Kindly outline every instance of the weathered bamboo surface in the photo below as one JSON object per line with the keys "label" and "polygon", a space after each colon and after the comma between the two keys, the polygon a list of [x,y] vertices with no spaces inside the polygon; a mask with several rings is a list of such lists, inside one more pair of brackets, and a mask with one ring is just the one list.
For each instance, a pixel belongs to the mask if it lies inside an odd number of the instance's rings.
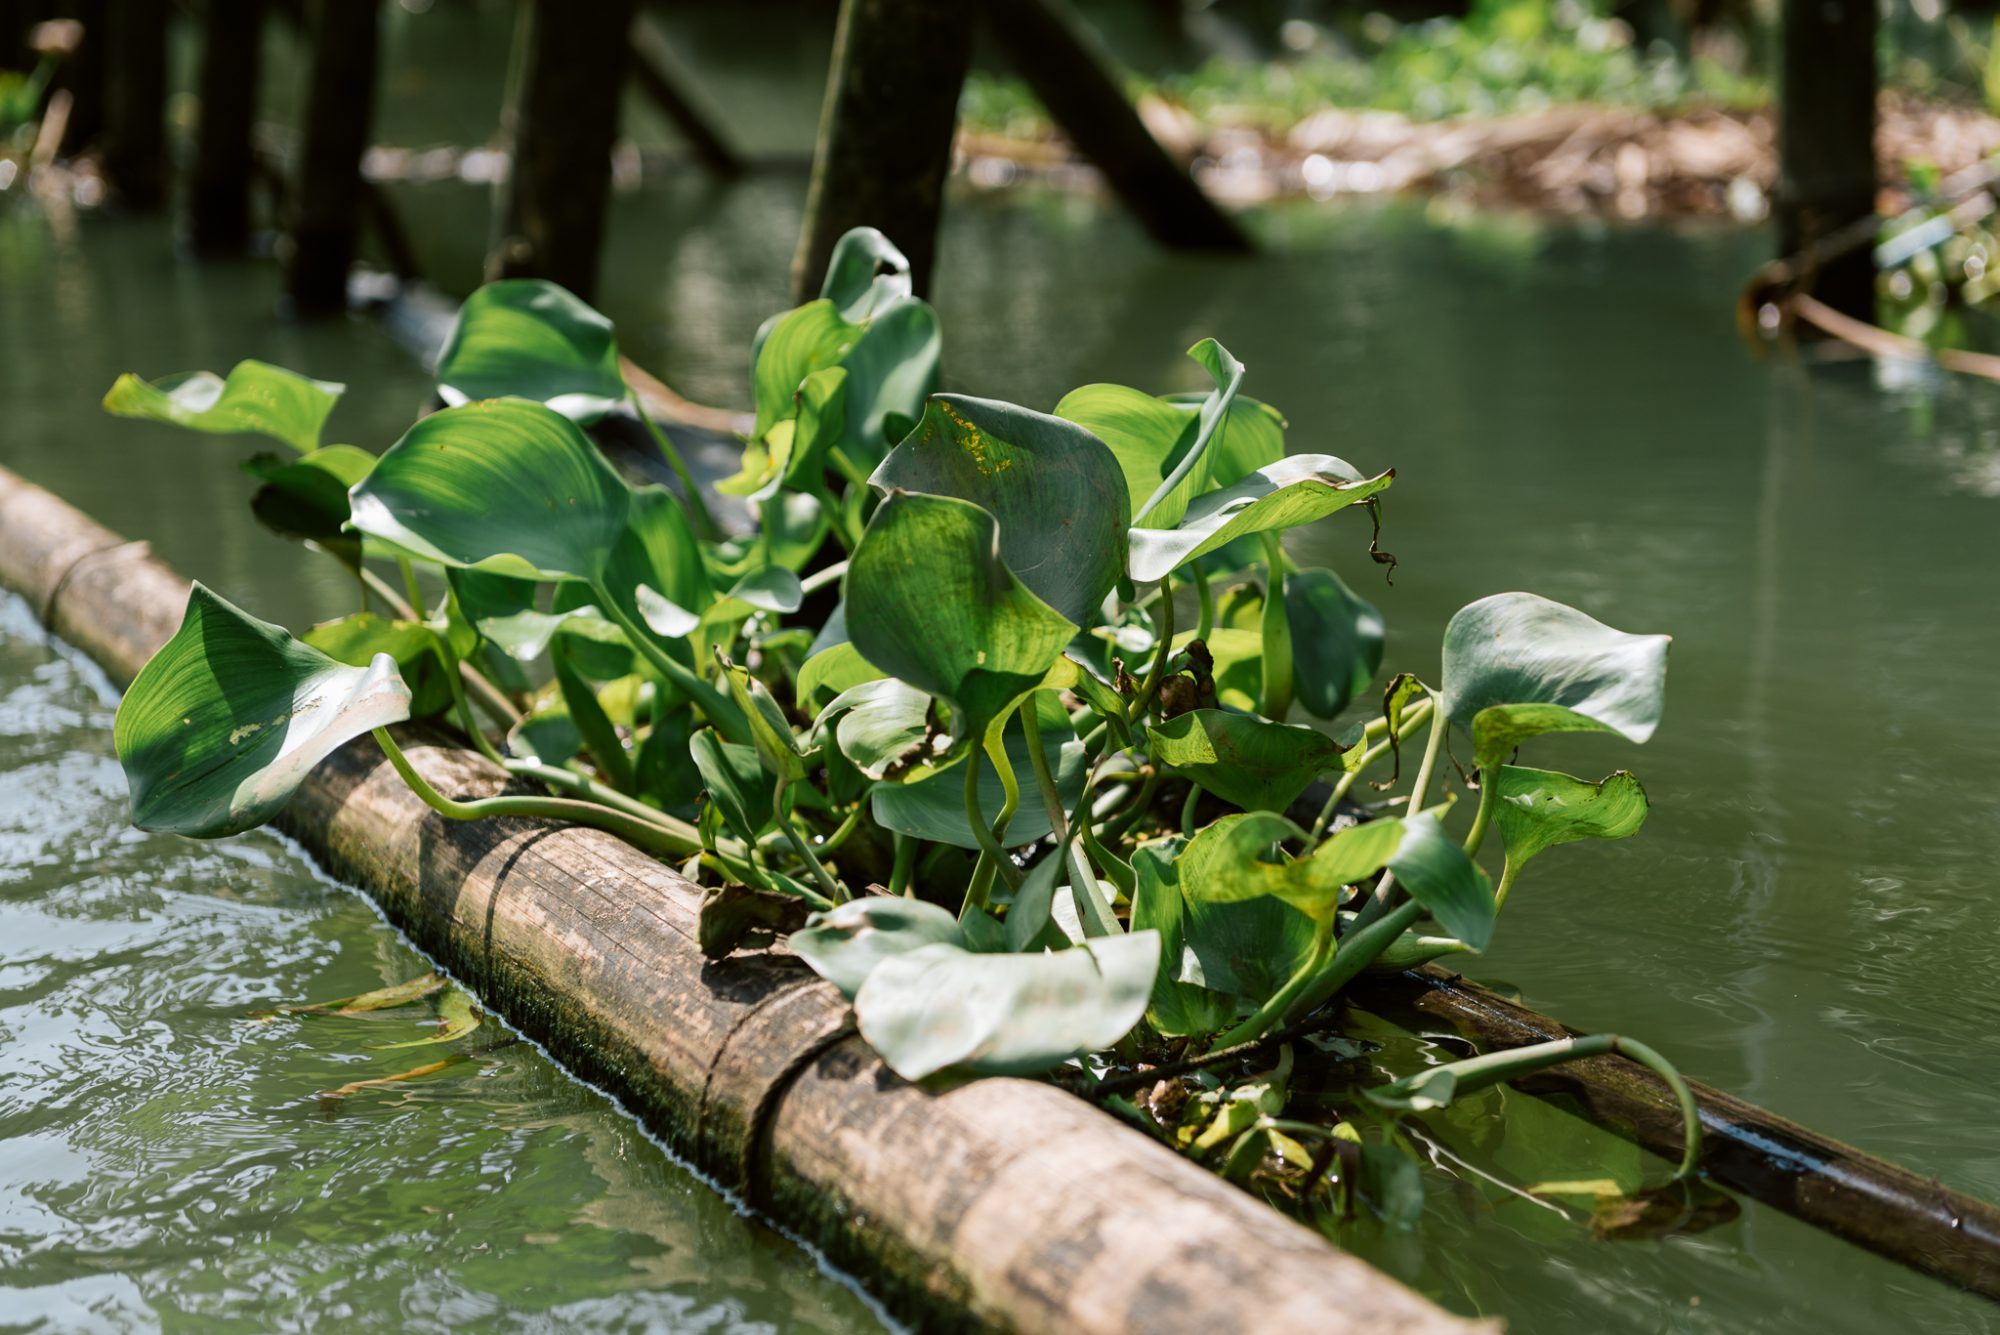
{"label": "weathered bamboo surface", "polygon": [[[1095,1332],[1458,1332],[1495,1327],[1453,1317],[1244,1193],[1055,1087],[1021,1080],[983,1080],[938,1093],[900,1081],[851,1032],[840,996],[787,956],[759,953],[711,963],[696,946],[697,885],[599,831],[525,821],[445,822],[399,781],[370,739],[360,739],[322,764],[304,785],[284,824],[336,875],[366,887],[388,917],[509,1020],[582,1076],[609,1089],[694,1162],[865,1277],[896,1311],[922,1328]],[[188,581],[52,496],[0,468],[0,580],[30,599],[55,630],[125,682],[178,624]],[[412,762],[443,792],[464,796],[497,791],[505,777],[474,757],[412,730],[406,743]]]}
{"label": "weathered bamboo surface", "polygon": [[[1869,1250],[1987,1297],[2000,1299],[2000,1208],[1952,1189],[1693,1080],[1704,1128],[1703,1171],[1712,1179]],[[1393,1018],[1447,1023],[1486,1051],[1526,1046],[1578,1033],[1445,969],[1430,966],[1370,985],[1356,1000]],[[1514,1083],[1527,1092],[1570,1096],[1593,1120],[1628,1129],[1638,1143],[1672,1160],[1682,1149],[1677,1102],[1656,1075],[1623,1057],[1604,1056],[1550,1069]]]}

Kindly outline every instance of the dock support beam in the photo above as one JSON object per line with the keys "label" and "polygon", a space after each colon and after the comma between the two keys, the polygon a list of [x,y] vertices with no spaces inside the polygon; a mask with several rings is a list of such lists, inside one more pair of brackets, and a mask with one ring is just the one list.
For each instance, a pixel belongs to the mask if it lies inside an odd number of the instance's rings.
{"label": "dock support beam", "polygon": [[1008,60],[1067,137],[1103,173],[1116,194],[1160,244],[1177,248],[1240,252],[1253,248],[1247,236],[1152,136],[1125,95],[1115,66],[1077,19],[1056,0],[988,0],[983,9],[990,29]]}
{"label": "dock support beam", "polygon": [[927,293],[935,258],[944,182],[950,167],[958,101],[970,60],[974,4],[931,0],[842,0],[800,244],[792,268],[792,294],[799,303],[817,296],[834,244],[847,230],[864,225],[883,229],[907,255],[916,292]]}
{"label": "dock support beam", "polygon": [[[1874,142],[1878,80],[1876,61],[1877,10],[1875,0],[1782,0],[1778,141],[1781,160],[1776,198],[1780,256],[1793,256],[1845,225],[1874,214],[1877,179]],[[1810,281],[1813,296],[1844,314],[1872,322],[1875,308],[1875,271],[1870,247],[1863,246],[1828,260]]]}
{"label": "dock support beam", "polygon": [[378,0],[313,0],[305,29],[311,64],[299,177],[294,186],[295,201],[286,279],[287,291],[296,313],[309,317],[345,311],[348,272],[355,256],[364,191],[360,164],[371,137],[379,42]]}
{"label": "dock support beam", "polygon": [[256,115],[263,32],[263,0],[206,0],[201,17],[202,38],[198,81],[199,117],[188,203],[189,239],[197,253],[213,255],[240,254],[250,236],[250,185],[254,172],[253,124]]}
{"label": "dock support beam", "polygon": [[160,0],[113,0],[110,15],[107,79],[108,122],[105,143],[105,173],[121,200],[129,209],[156,210],[166,201],[167,153],[164,119],[167,88],[167,41],[169,6]]}
{"label": "dock support beam", "polygon": [[587,301],[593,294],[604,236],[611,181],[611,154],[617,134],[635,10],[634,0],[595,0],[587,6],[553,0],[526,0],[523,10],[525,60],[513,94],[511,171],[503,195],[501,227],[487,266],[487,278],[531,276],[555,281]]}

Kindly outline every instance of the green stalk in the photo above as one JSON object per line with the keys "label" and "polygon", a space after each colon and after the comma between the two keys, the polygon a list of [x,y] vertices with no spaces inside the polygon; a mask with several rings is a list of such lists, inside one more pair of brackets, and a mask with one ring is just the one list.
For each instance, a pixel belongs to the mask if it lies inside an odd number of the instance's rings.
{"label": "green stalk", "polygon": [[403,578],[405,591],[409,604],[418,613],[419,620],[426,604],[412,564],[409,559],[398,556],[396,560]]}
{"label": "green stalk", "polygon": [[701,489],[668,437],[644,407],[636,392],[628,388],[628,400],[639,418],[645,425],[684,489],[682,500],[699,535],[710,541],[720,540],[724,535],[707,508]]}
{"label": "green stalk", "polygon": [[593,582],[591,586],[600,606],[623,631],[634,646],[663,677],[694,700],[708,720],[725,740],[740,744],[749,743],[748,723],[741,710],[710,683],[666,653],[651,637],[650,633],[629,615],[601,582]]}
{"label": "green stalk", "polygon": [[[1005,749],[1003,733],[995,732],[986,742],[984,748],[989,759],[993,764],[1003,786],[1003,805],[992,827],[993,839],[1003,847],[1007,829],[1019,807],[1020,789],[1016,775]],[[1009,886],[1017,884],[1017,877],[1008,877]],[[1030,700],[1024,713],[1032,711],[1034,703]]]}
{"label": "green stalk", "polygon": [[1145,775],[1135,800],[1113,821],[1105,825],[1100,836],[1107,844],[1121,843],[1128,832],[1147,812],[1165,776],[1165,766],[1157,766]]}
{"label": "green stalk", "polygon": [[868,804],[858,801],[848,815],[832,834],[823,841],[817,851],[823,857],[831,856],[838,851],[853,834],[858,827]]}
{"label": "green stalk", "polygon": [[965,910],[986,908],[991,885],[996,874],[1004,875],[1010,888],[1018,886],[1018,877],[1004,848],[985,821],[978,797],[978,766],[982,748],[973,747],[967,757],[964,802],[968,823],[981,850],[966,892]]}
{"label": "green stalk", "polygon": [[1192,840],[1196,833],[1195,826],[1198,804],[1201,791],[1200,786],[1191,783],[1180,812],[1180,825],[1183,836]]}
{"label": "green stalk", "polygon": [[1342,939],[1331,964],[1300,992],[1290,1009],[1287,1018],[1301,1019],[1321,1006],[1358,975],[1424,915],[1423,906],[1414,900],[1407,900],[1366,925],[1350,929]]}
{"label": "green stalk", "polygon": [[1215,1048],[1226,1048],[1249,1042],[1261,1036],[1283,1017],[1291,1006],[1312,982],[1315,976],[1335,954],[1334,915],[1330,910],[1325,919],[1317,920],[1310,954],[1286,984],[1249,1017],[1214,1041]]}
{"label": "green stalk", "polygon": [[372,733],[406,784],[432,809],[452,820],[469,820],[509,816],[554,819],[604,830],[650,852],[679,858],[703,851],[699,840],[687,840],[651,822],[640,821],[614,809],[574,799],[524,796],[501,796],[461,801],[443,796],[415,770],[386,729],[376,728]]}
{"label": "green stalk", "polygon": [[1499,785],[1498,767],[1491,773],[1480,771],[1480,795],[1472,826],[1463,845],[1464,850],[1468,856],[1476,854],[1488,829],[1496,802]]}
{"label": "green stalk", "polygon": [[896,834],[894,838],[894,858],[891,881],[888,887],[889,893],[894,896],[909,896],[910,885],[920,841],[911,836]]}
{"label": "green stalk", "polygon": [[1503,861],[1502,874],[1495,892],[1495,913],[1503,907],[1510,893],[1518,871],[1517,865],[1510,857]]}
{"label": "green stalk", "polygon": [[814,907],[829,908],[848,899],[846,891],[826,870],[791,818],[790,801],[791,781],[781,780],[774,796],[774,814],[781,829],[829,902]]}
{"label": "green stalk", "polygon": [[1283,596],[1283,582],[1287,563],[1277,531],[1266,530],[1261,536],[1267,564],[1266,587],[1260,626],[1262,641],[1260,697],[1264,716],[1281,723],[1290,712],[1294,688],[1291,632]]}
{"label": "green stalk", "polygon": [[808,595],[841,579],[846,574],[849,563],[844,560],[832,564],[810,575],[803,577],[800,582],[802,593]]}
{"label": "green stalk", "polygon": [[1157,653],[1140,692],[1127,712],[1129,720],[1134,724],[1142,724],[1165,673],[1166,666],[1172,655],[1175,609],[1168,575],[1158,585],[1161,607],[1155,618]]}
{"label": "green stalk", "polygon": [[1200,560],[1196,560],[1189,567],[1198,598],[1199,610],[1195,638],[1206,642],[1212,634],[1215,606],[1209,578]]}
{"label": "green stalk", "polygon": [[1072,836],[1077,829],[1087,829],[1082,809],[1075,823],[1070,821],[1062,805],[1055,779],[1044,752],[1034,702],[1031,698],[1019,712],[1031,758],[1031,765],[1057,845],[1054,856],[1065,858],[1081,922],[1088,934],[1094,936],[1118,935],[1122,930],[1113,914],[1109,914],[1096,894],[1096,879],[1082,850]]}
{"label": "green stalk", "polygon": [[[1311,828],[1310,842],[1317,845],[1335,815],[1339,804],[1362,774],[1396,743],[1386,736],[1387,728],[1386,719],[1372,721],[1364,733],[1364,741],[1372,734],[1382,735],[1384,739],[1367,747],[1351,769],[1347,770],[1338,781]],[[1413,725],[1420,724],[1430,716],[1431,706],[1426,699],[1413,708],[1405,720]]]}

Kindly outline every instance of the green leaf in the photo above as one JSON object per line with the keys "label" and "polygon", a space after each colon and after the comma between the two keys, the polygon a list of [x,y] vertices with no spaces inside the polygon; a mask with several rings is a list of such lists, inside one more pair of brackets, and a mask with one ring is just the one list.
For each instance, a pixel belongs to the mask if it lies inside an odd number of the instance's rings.
{"label": "green leaf", "polygon": [[1423,1214],[1425,1191],[1422,1173],[1417,1163],[1408,1155],[1393,1146],[1363,1145],[1360,1153],[1359,1190],[1387,1225],[1399,1231],[1409,1231],[1415,1228]]}
{"label": "green leaf", "polygon": [[1370,499],[1393,483],[1393,470],[1365,479],[1350,465],[1330,455],[1296,455],[1260,469],[1232,486],[1197,497],[1177,525],[1170,528],[1132,528],[1130,535],[1130,574],[1141,583],[1160,580],[1185,564],[1246,535],[1300,526]]}
{"label": "green leaf", "polygon": [[514,756],[553,766],[562,766],[583,749],[583,738],[558,688],[550,693],[551,698],[540,699],[507,734],[508,749]]}
{"label": "green leaf", "polygon": [[912,765],[936,759],[924,744],[931,735],[932,697],[894,678],[878,678],[853,686],[836,697],[816,719],[815,730],[832,725],[838,750],[870,780],[883,780]]}
{"label": "green leaf", "polygon": [[1076,625],[1089,624],[1124,570],[1128,499],[1118,461],[1100,440],[1076,424],[1009,404],[957,395],[933,395],[917,428],[888,455],[869,481],[885,493],[898,489],[973,502],[998,521],[1000,556],[1017,578],[1040,599]]}
{"label": "green leaf", "polygon": [[447,980],[436,973],[428,972],[414,978],[363,993],[320,1002],[276,1006],[267,1012],[253,1012],[253,1016],[261,1018],[277,1014],[328,1014],[340,1016],[350,1016],[398,1007],[424,999],[441,991],[447,986]]}
{"label": "green leaf", "polygon": [[491,282],[473,292],[462,305],[437,366],[436,379],[439,396],[452,407],[476,400],[511,397],[534,400],[579,423],[592,423],[617,407],[627,396],[611,321],[565,289],[543,279],[523,278]]}
{"label": "green leaf", "polygon": [[778,423],[793,416],[800,385],[814,372],[837,365],[861,334],[862,327],[843,318],[835,302],[819,298],[782,315],[770,329],[755,353],[753,368],[756,415],[751,438],[762,439]]}
{"label": "green leaf", "polygon": [[1298,702],[1311,713],[1327,720],[1335,717],[1371,684],[1382,662],[1385,628],[1381,613],[1371,604],[1354,594],[1332,570],[1317,568],[1293,571],[1284,577],[1284,602],[1291,633],[1295,692]]}
{"label": "green leaf", "polygon": [[381,1051],[399,1050],[454,1041],[474,1031],[480,1025],[481,1015],[472,996],[459,987],[454,986],[445,991],[439,1002],[435,1033],[428,1037],[397,1043],[368,1045],[371,1050]]}
{"label": "green leaf", "polygon": [[845,441],[861,453],[856,462],[865,467],[879,459],[889,443],[892,425],[899,423],[905,428],[919,417],[924,400],[936,388],[941,342],[938,320],[930,305],[912,298],[878,311],[842,361],[848,372]]}
{"label": "green leaf", "polygon": [[877,313],[913,296],[909,259],[877,229],[866,226],[850,229],[835,243],[819,295],[834,302],[844,319],[858,324]]}
{"label": "green leaf", "polygon": [[634,495],[574,423],[539,404],[516,398],[478,402],[439,412],[416,422],[350,495],[353,527],[409,554],[447,566],[466,566],[523,579],[599,579],[625,530]]}
{"label": "green leaf", "polygon": [[962,735],[975,738],[1039,684],[1078,628],[1027,589],[1001,560],[996,522],[991,514],[961,499],[894,493],[881,504],[850,561],[844,588],[847,628],[857,650],[876,667],[956,706],[965,719]]}
{"label": "green leaf", "polygon": [[757,757],[766,770],[777,779],[788,783],[803,779],[807,772],[807,755],[780,707],[765,686],[744,667],[731,663],[724,657],[723,662],[729,691],[746,717]]}
{"label": "green leaf", "polygon": [[250,500],[252,512],[266,528],[283,537],[316,542],[352,566],[359,563],[361,543],[351,534],[342,531],[349,517],[348,490],[368,474],[376,457],[351,445],[333,445],[314,450],[294,460],[263,452],[244,463],[244,470],[264,482]]}
{"label": "green leaf", "polygon": [[358,735],[409,717],[410,694],[389,656],[380,654],[366,667],[349,667],[294,639],[280,627],[250,617],[197,582],[193,587],[181,627],[140,672],[119,706],[114,727],[114,743],[130,787],[134,824],[143,829],[212,838],[251,829],[278,814],[309,770],[336,748]]}
{"label": "green leaf", "polygon": [[1352,826],[1335,834],[1307,856],[1266,861],[1268,850],[1287,841],[1303,841],[1306,833],[1286,818],[1268,812],[1225,816],[1196,835],[1182,856],[1180,879],[1187,899],[1229,903],[1270,895],[1317,919],[1336,909],[1345,888],[1377,873],[1396,855],[1406,836],[1396,820],[1379,820]]}
{"label": "green leaf", "polygon": [[[876,823],[889,830],[925,840],[975,850],[980,846],[967,820],[964,801],[963,759],[951,767],[909,782],[879,784],[871,794],[871,810]],[[1006,731],[1006,753],[1024,792],[1006,830],[1003,844],[1012,849],[1046,838],[1051,832],[1047,811],[1035,792],[1027,743],[1017,727]],[[1055,735],[1045,727],[1042,739],[1055,776],[1058,795],[1067,811],[1080,799],[1086,769],[1081,743],[1071,739],[1057,746]],[[982,814],[989,828],[1004,806],[1005,791],[993,766],[983,754],[979,754],[978,800]]]}
{"label": "green leaf", "polygon": [[1179,980],[1184,952],[1182,889],[1176,851],[1182,841],[1176,839],[1136,849],[1131,862],[1136,877],[1130,926],[1133,932],[1157,930],[1163,943],[1146,1019],[1164,1038],[1213,1033],[1227,1025],[1238,1009],[1231,996]]}
{"label": "green leaf", "polygon": [[855,900],[812,915],[804,928],[788,937],[790,949],[852,1000],[877,965],[890,958],[933,944],[966,945],[958,919],[947,910],[921,900],[875,896]]}
{"label": "green leaf", "polygon": [[541,657],[558,635],[571,636],[614,647],[630,647],[621,630],[605,618],[594,604],[585,604],[565,611],[544,613],[531,608],[505,615],[484,617],[473,623],[481,636],[515,659],[525,662]]}
{"label": "green leaf", "polygon": [[[1262,634],[1258,630],[1216,625],[1204,642],[1210,654],[1217,703],[1230,710],[1253,714],[1258,707],[1261,688],[1261,664],[1264,646]],[[1176,635],[1173,643],[1176,652],[1184,651],[1197,635],[1190,630]],[[1254,604],[1261,606],[1260,598]]]}
{"label": "green leaf", "polygon": [[1388,865],[1398,881],[1446,931],[1474,950],[1483,950],[1490,941],[1496,915],[1492,891],[1486,875],[1447,832],[1436,812],[1426,812],[1400,820],[1404,836]]}
{"label": "green leaf", "polygon": [[1216,796],[1247,810],[1284,811],[1321,773],[1341,767],[1346,747],[1314,729],[1216,709],[1193,710],[1148,729],[1153,757],[1170,765]]}
{"label": "green leaf", "polygon": [[[1055,416],[1076,423],[1099,439],[1117,459],[1126,484],[1128,500],[1126,519],[1155,492],[1178,458],[1192,445],[1200,426],[1196,415],[1165,400],[1126,386],[1100,383],[1082,386],[1065,395],[1054,410]],[[1153,518],[1162,525],[1178,521],[1188,499],[1208,482],[1207,469],[1198,467],[1172,497],[1155,508]]]}
{"label": "green leaf", "polygon": [[1043,954],[975,954],[953,944],[932,944],[882,961],[871,972],[854,1000],[859,1031],[890,1067],[906,1079],[917,1081],[948,1067],[986,1074],[1031,1074],[1119,1042],[1144,1013],[1156,971],[1160,942],[1158,933],[1146,932],[1093,940],[1073,949]]}
{"label": "green leaf", "polygon": [[570,718],[599,773],[610,786],[620,792],[631,793],[635,786],[634,766],[615,725],[600,701],[597,692],[581,673],[564,644],[559,643],[552,657],[552,666],[560,693]]}
{"label": "green leaf", "polygon": [[1268,896],[1237,902],[1218,902],[1194,896],[1182,870],[1184,950],[1178,980],[1262,1004],[1281,989],[1311,955],[1315,925],[1308,916],[1279,899]]}
{"label": "green leaf", "polygon": [[399,675],[411,692],[410,717],[422,718],[441,714],[450,708],[456,699],[452,678],[457,672],[456,659],[434,630],[421,622],[391,619],[365,612],[311,627],[301,638],[303,643],[346,665],[365,668],[380,654],[386,654],[395,661]]}
{"label": "green leaf", "polygon": [[1207,452],[1242,382],[1245,367],[1213,338],[1205,338],[1188,350],[1188,356],[1209,371],[1216,389],[1201,402],[1198,411],[1198,429],[1186,455],[1174,462],[1171,470],[1154,491],[1133,506],[1134,523],[1152,519],[1157,528],[1179,523],[1194,495],[1207,488],[1205,481],[1193,487],[1189,485],[1197,473],[1206,474]]}
{"label": "green leaf", "polygon": [[711,729],[703,729],[691,737],[688,750],[700,773],[709,796],[732,831],[742,840],[752,841],[772,822],[774,787],[771,775],[764,769],[755,747],[725,742]]}
{"label": "green leaf", "polygon": [[1532,594],[1516,592],[1490,596],[1463,607],[1447,625],[1443,649],[1443,702],[1446,715],[1472,734],[1478,768],[1494,767],[1525,740],[1544,733],[1567,731],[1611,732],[1643,744],[1655,730],[1662,714],[1669,636],[1620,633],[1575,609]]}
{"label": "green leaf", "polygon": [[1516,870],[1548,847],[1586,839],[1619,839],[1635,834],[1647,818],[1648,799],[1637,777],[1621,769],[1594,784],[1559,772],[1504,765],[1493,779],[1499,784],[1492,817],[1505,841],[1508,860]]}
{"label": "green leaf", "polygon": [[130,373],[120,376],[102,401],[105,409],[114,415],[162,422],[213,434],[253,433],[273,438],[306,455],[318,447],[322,426],[346,386],[337,383],[317,381],[257,360],[240,361],[224,379],[206,371],[174,375],[149,383]]}
{"label": "green leaf", "polygon": [[843,640],[814,650],[801,666],[795,685],[795,703],[801,712],[819,716],[827,710],[833,700],[859,684],[884,678],[884,674],[868,662],[852,644]]}

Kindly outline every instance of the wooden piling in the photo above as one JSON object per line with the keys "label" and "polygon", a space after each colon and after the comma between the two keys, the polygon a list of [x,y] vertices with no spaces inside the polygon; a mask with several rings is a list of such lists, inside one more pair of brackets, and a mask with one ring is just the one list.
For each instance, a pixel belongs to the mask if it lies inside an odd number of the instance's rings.
{"label": "wooden piling", "polygon": [[285,287],[296,314],[313,316],[345,312],[348,270],[355,256],[364,194],[360,163],[371,138],[379,43],[379,0],[311,0],[305,29],[310,64],[303,139],[294,191]]}
{"label": "wooden piling", "polygon": [[556,0],[523,0],[523,60],[513,93],[511,171],[502,196],[502,222],[486,267],[488,279],[528,276],[552,280],[588,301],[592,298],[602,249],[611,182],[611,153],[618,133],[621,98],[629,59],[635,0],[598,0],[582,5]]}
{"label": "wooden piling", "polygon": [[1102,172],[1111,188],[1158,242],[1169,247],[1230,252],[1251,250],[1250,239],[1153,137],[1124,93],[1115,65],[1084,26],[1057,0],[986,0],[983,11],[989,28],[1010,63],[1071,142]]}
{"label": "wooden piling", "polygon": [[[918,1329],[1193,1335],[1236,1329],[1275,1335],[1457,1335],[1498,1326],[1456,1318],[1143,1134],[1046,1083],[996,1078],[933,1090],[900,1080],[852,1033],[847,1004],[794,958],[776,951],[707,961],[696,942],[700,887],[599,831],[520,820],[443,821],[402,783],[369,737],[346,746],[308,776],[282,823],[331,872],[361,886],[397,924],[481,998],[580,1075],[608,1089],[699,1167],[858,1274]],[[189,584],[157,560],[0,467],[0,581],[26,596],[54,629],[125,683],[176,626]],[[440,791],[465,797],[498,791],[506,776],[422,730],[403,729],[409,759]]]}
{"label": "wooden piling", "polygon": [[107,63],[107,116],[104,159],[105,174],[121,202],[128,208],[151,211],[164,205],[167,191],[167,149],[164,118],[167,89],[167,43],[169,7],[160,0],[113,0],[109,16]]}
{"label": "wooden piling", "polygon": [[58,152],[64,156],[74,156],[94,146],[105,129],[107,52],[109,39],[111,0],[64,0],[58,7],[58,15],[80,23],[83,35],[77,47],[64,59],[54,86],[69,93],[69,108]]}
{"label": "wooden piling", "polygon": [[792,268],[793,299],[800,303],[817,295],[836,241],[854,226],[874,226],[890,234],[909,260],[916,292],[927,293],[934,264],[944,183],[950,167],[958,101],[970,61],[974,5],[933,0],[842,0],[801,237]]}
{"label": "wooden piling", "polygon": [[[1779,179],[1775,200],[1780,256],[1794,255],[1842,226],[1875,215],[1877,180],[1874,145],[1878,84],[1876,45],[1878,14],[1875,0],[1782,0],[1778,110]],[[1875,309],[1875,274],[1870,247],[1847,250],[1826,262],[1808,281],[1811,294],[1840,312],[1872,323]]]}
{"label": "wooden piling", "polygon": [[223,255],[241,253],[249,241],[251,225],[250,188],[255,169],[253,133],[261,66],[264,0],[205,0],[201,16],[201,50],[198,80],[199,116],[188,202],[189,238],[198,254]]}

